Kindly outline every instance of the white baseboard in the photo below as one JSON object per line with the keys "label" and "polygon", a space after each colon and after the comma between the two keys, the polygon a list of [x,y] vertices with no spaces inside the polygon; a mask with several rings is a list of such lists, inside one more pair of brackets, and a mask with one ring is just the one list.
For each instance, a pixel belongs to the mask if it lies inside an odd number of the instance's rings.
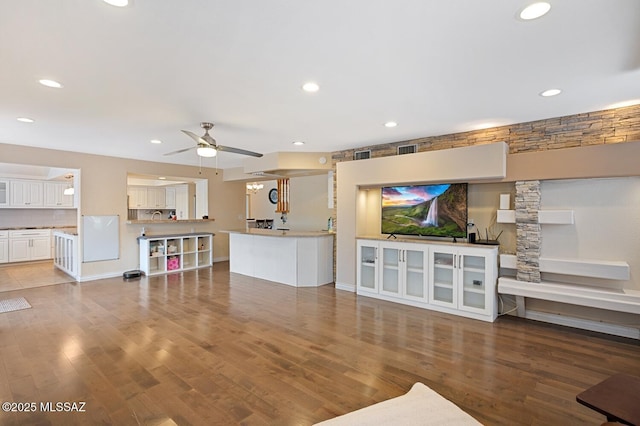
{"label": "white baseboard", "polygon": [[86,276],[76,277],[76,281],[80,282],[84,282],[98,280],[108,278],[123,277],[122,273],[107,273],[109,274],[92,275]]}
{"label": "white baseboard", "polygon": [[591,320],[583,319],[538,311],[526,310],[524,318],[565,326],[603,333],[624,337],[636,339],[640,339],[640,329],[621,325],[609,324]]}
{"label": "white baseboard", "polygon": [[336,282],[335,285],[335,289],[352,292],[353,293],[355,293],[355,286],[348,284]]}
{"label": "white baseboard", "polygon": [[227,256],[225,257],[214,257],[213,260],[214,263],[220,262],[229,261],[229,257]]}

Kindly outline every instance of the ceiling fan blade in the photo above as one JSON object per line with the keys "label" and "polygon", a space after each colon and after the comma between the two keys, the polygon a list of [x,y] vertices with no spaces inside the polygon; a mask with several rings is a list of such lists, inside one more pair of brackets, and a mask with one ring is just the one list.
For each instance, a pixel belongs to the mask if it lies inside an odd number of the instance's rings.
{"label": "ceiling fan blade", "polygon": [[198,147],[188,147],[190,148],[186,148],[182,149],[167,153],[163,154],[165,156],[172,155],[184,152],[197,148]]}
{"label": "ceiling fan blade", "polygon": [[184,133],[190,137],[199,144],[203,144],[210,145],[210,143],[201,137],[199,136],[194,133],[187,130],[180,130]]}
{"label": "ceiling fan blade", "polygon": [[222,146],[217,144],[216,149],[219,151],[221,151],[245,155],[256,157],[261,157],[264,155],[263,154],[250,151],[236,148]]}

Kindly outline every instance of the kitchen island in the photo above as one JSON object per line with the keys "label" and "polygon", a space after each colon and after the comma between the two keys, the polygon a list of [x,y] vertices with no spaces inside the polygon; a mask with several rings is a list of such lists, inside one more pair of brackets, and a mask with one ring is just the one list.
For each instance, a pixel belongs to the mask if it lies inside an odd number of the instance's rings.
{"label": "kitchen island", "polygon": [[221,231],[229,234],[230,271],[236,273],[298,287],[314,287],[328,284],[333,282],[333,256],[334,234],[326,231],[311,232],[282,230],[256,229]]}

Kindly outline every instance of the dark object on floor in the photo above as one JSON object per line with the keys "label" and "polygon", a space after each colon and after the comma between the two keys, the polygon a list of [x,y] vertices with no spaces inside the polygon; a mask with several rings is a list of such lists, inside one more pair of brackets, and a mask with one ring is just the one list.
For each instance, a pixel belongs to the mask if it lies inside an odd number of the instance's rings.
{"label": "dark object on floor", "polygon": [[640,392],[640,377],[633,376],[625,374],[617,374],[597,384],[577,395],[576,401],[606,416],[607,421],[633,425],[640,424],[640,406],[638,403],[638,395]]}
{"label": "dark object on floor", "polygon": [[140,278],[143,274],[144,273],[140,270],[130,270],[132,271],[127,271],[123,273],[123,278],[125,279],[129,279]]}

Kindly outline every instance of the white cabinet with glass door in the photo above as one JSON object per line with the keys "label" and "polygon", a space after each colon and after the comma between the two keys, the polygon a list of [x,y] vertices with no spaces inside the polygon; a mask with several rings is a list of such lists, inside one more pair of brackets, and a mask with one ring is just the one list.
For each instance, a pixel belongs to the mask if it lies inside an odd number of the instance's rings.
{"label": "white cabinet with glass door", "polygon": [[497,308],[495,287],[497,276],[497,247],[484,247],[480,248],[468,247],[460,247],[438,246],[432,247],[430,254],[430,263],[432,267],[429,280],[430,288],[429,304],[435,306],[468,313],[471,317],[493,321],[497,315]]}
{"label": "white cabinet with glass door", "polygon": [[381,274],[379,288],[380,294],[420,302],[428,302],[427,294],[428,246],[423,244],[400,243],[394,242],[379,242]]}
{"label": "white cabinet with glass door", "polygon": [[0,180],[0,207],[5,207],[9,205],[9,180],[1,179]]}
{"label": "white cabinet with glass door", "polygon": [[378,241],[366,240],[357,240],[357,260],[358,264],[357,273],[357,294],[378,294]]}

